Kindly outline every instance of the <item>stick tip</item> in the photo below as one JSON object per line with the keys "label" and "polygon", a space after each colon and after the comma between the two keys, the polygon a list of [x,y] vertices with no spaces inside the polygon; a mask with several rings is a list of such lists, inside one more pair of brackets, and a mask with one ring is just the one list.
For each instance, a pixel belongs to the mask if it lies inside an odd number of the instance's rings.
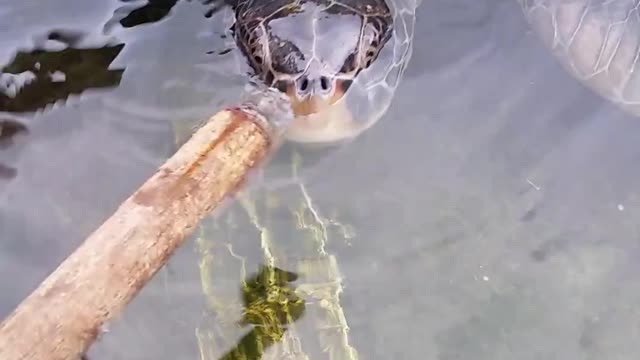
{"label": "stick tip", "polygon": [[249,83],[241,99],[242,103],[241,107],[244,111],[248,111],[254,113],[257,122],[267,130],[278,138],[282,138],[287,129],[293,121],[294,117],[293,111],[288,97],[279,90],[256,83]]}

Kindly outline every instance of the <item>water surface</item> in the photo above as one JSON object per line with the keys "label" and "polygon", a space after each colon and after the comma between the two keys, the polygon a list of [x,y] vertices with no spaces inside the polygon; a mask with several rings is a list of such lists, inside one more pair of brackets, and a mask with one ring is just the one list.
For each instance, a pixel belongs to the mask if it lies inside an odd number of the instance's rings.
{"label": "water surface", "polygon": [[[418,13],[414,56],[387,116],[337,156],[306,185],[316,207],[352,226],[356,236],[346,238],[334,230],[325,250],[336,257],[344,287],[339,302],[349,328],[348,341],[362,359],[631,359],[638,351],[638,254],[638,149],[636,140],[640,122],[587,90],[563,70],[525,24],[516,1],[425,1]],[[220,12],[205,18],[206,7],[194,2],[152,2],[151,11],[134,13],[146,3],[106,1],[99,5],[73,0],[55,0],[44,5],[33,1],[0,4],[0,64],[11,64],[19,52],[28,53],[41,43],[53,52],[65,48],[84,49],[85,61],[98,71],[72,78],[83,91],[79,94],[56,93],[59,101],[43,106],[38,96],[0,114],[0,120],[17,125],[0,142],[0,223],[0,273],[13,275],[0,279],[0,315],[5,316],[25,296],[173,151],[170,122],[204,118],[239,95],[240,80],[231,54],[224,55]],[[199,358],[196,334],[208,306],[200,283],[198,242],[191,240],[90,350],[91,359],[130,359]],[[237,231],[235,247],[250,260],[248,277],[260,268],[260,239],[248,224]],[[240,304],[240,274],[229,270],[227,290]],[[280,227],[279,247],[294,245],[299,233]],[[321,331],[301,331],[302,344],[317,342]],[[296,324],[311,330],[313,316],[308,310]],[[311,359],[330,358],[311,344],[306,350]],[[274,214],[275,224],[289,214]]]}

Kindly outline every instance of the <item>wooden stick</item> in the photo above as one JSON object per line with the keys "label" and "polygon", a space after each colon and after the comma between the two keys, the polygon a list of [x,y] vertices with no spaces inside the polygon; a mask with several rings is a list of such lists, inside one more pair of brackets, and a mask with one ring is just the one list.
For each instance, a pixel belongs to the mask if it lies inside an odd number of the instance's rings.
{"label": "wooden stick", "polygon": [[73,253],[30,295],[16,309],[0,326],[0,360],[49,360],[78,359],[98,336],[102,325],[116,317],[141,289],[167,261],[197,225],[199,221],[242,185],[251,169],[259,165],[278,142],[278,130],[269,116],[275,116],[257,107],[222,110],[205,124],[147,181],[119,207],[113,215],[101,226]]}

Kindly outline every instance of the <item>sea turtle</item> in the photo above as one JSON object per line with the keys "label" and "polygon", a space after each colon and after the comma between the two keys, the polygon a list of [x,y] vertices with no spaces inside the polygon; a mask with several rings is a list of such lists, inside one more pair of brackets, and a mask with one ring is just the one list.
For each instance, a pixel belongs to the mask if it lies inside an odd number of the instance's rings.
{"label": "sea turtle", "polygon": [[518,0],[524,11],[524,15],[535,31],[567,70],[582,83],[627,112],[640,117],[640,79],[636,70],[640,65],[638,61],[640,54],[640,0]]}
{"label": "sea turtle", "polygon": [[[215,12],[225,10],[225,54],[230,50],[236,58],[237,73],[244,74],[248,83],[256,83],[278,89],[288,96],[295,116],[285,135],[285,142],[269,165],[261,171],[259,187],[277,187],[292,181],[286,170],[290,165],[290,157],[293,152],[304,154],[300,172],[301,177],[310,178],[321,161],[335,159],[334,154],[379,120],[389,107],[412,53],[412,42],[416,8],[421,0],[201,0],[213,7]],[[178,144],[184,142],[193,131],[186,122],[179,122],[175,130]]]}

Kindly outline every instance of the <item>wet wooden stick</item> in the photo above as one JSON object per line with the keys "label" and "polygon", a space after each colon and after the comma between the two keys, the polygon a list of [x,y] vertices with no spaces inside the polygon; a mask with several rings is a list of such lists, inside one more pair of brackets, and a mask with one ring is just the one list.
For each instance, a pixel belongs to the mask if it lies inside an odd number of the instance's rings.
{"label": "wet wooden stick", "polygon": [[276,112],[269,114],[258,106],[250,108],[238,108],[223,110],[209,120],[148,180],[120,206],[112,216],[107,220],[32,293],[17,308],[0,326],[0,360],[49,360],[78,359],[97,337],[103,324],[115,318],[164,264],[189,235],[200,220],[243,185],[248,173],[262,162],[278,142],[279,132],[271,118]]}

